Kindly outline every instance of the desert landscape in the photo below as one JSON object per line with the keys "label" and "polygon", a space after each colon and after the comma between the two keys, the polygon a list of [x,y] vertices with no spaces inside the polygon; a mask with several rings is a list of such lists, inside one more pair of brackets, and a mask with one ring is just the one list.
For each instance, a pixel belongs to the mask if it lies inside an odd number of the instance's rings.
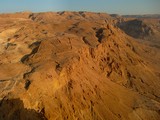
{"label": "desert landscape", "polygon": [[160,15],[153,15],[135,16],[129,15],[123,16],[115,14],[88,12],[81,11],[77,12],[61,11],[63,12],[42,12],[36,13],[28,12],[6,13],[0,14],[0,120],[159,120],[160,118]]}

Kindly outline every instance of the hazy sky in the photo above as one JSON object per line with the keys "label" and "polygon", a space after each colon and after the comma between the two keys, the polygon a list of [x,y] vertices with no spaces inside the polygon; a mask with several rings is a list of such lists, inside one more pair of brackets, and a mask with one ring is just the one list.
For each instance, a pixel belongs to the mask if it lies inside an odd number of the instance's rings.
{"label": "hazy sky", "polygon": [[160,0],[0,0],[0,11],[1,13],[6,12],[10,12],[29,11],[37,12],[52,11],[84,11],[103,12],[111,13],[126,14],[160,14]]}

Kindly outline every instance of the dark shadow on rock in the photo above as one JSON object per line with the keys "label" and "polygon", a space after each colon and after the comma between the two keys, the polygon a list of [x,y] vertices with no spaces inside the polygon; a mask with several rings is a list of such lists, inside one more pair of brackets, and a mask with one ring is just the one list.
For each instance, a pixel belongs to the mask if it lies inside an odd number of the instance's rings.
{"label": "dark shadow on rock", "polygon": [[96,31],[96,36],[99,42],[101,43],[102,40],[104,36],[103,34],[104,30],[104,28],[100,28],[100,29]]}
{"label": "dark shadow on rock", "polygon": [[24,55],[21,59],[22,64],[23,63],[29,59],[29,57],[37,52],[39,48],[39,46],[38,46],[34,48],[30,54]]}
{"label": "dark shadow on rock", "polygon": [[8,100],[4,100],[0,101],[0,120],[47,120],[44,115],[44,113],[40,112],[42,113],[39,113],[33,109],[28,109],[24,108],[24,105],[22,100],[18,99],[6,99]]}

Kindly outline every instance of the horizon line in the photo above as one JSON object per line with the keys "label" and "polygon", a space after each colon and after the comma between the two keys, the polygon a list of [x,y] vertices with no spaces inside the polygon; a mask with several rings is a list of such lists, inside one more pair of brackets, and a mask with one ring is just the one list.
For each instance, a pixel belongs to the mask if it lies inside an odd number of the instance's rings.
{"label": "horizon line", "polygon": [[112,15],[112,14],[115,15],[113,14],[122,16],[125,15],[160,15],[160,14],[156,13],[148,13],[134,14],[125,14],[111,13],[106,12],[102,11],[96,11],[82,10],[59,10],[55,11],[57,10],[53,11],[35,11],[27,10],[23,10],[21,11],[15,11],[11,12],[13,11],[9,12],[1,12],[0,10],[0,14],[7,14],[22,13],[28,12],[35,13],[42,13],[53,12],[57,13],[55,12],[84,12],[99,13],[104,13]]}

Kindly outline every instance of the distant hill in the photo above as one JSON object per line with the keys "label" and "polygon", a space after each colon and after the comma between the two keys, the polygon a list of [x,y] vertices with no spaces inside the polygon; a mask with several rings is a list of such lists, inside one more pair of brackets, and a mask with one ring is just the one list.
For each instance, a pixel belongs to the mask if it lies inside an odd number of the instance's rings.
{"label": "distant hill", "polygon": [[122,15],[122,17],[129,18],[153,18],[160,19],[160,14],[146,14],[144,15]]}

